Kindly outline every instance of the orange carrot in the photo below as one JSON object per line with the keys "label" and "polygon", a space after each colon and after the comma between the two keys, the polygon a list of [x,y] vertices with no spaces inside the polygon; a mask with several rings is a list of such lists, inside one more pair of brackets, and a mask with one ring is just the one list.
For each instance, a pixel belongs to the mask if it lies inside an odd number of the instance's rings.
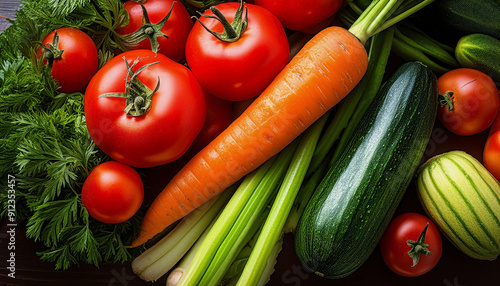
{"label": "orange carrot", "polygon": [[131,246],[139,246],[163,230],[227,188],[252,171],[283,149],[307,128],[341,100],[356,86],[363,76],[367,68],[368,58],[364,43],[370,34],[363,30],[363,35],[353,35],[351,30],[333,26],[325,29],[314,36],[290,62],[261,95],[223,132],[189,161],[176,175],[158,196],[147,211],[143,220],[140,233]]}

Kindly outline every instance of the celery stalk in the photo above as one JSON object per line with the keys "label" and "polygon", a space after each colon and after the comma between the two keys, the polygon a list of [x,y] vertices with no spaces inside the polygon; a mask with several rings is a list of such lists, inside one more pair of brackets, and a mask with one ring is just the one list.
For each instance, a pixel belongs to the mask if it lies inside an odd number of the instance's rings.
{"label": "celery stalk", "polygon": [[198,251],[193,259],[190,267],[179,283],[179,285],[197,285],[212,262],[218,248],[231,229],[253,192],[272,165],[277,156],[274,156],[261,166],[254,171],[247,175],[223,210],[218,220],[217,220],[200,247],[202,251]]}
{"label": "celery stalk", "polygon": [[183,256],[194,243],[218,213],[229,200],[236,187],[230,187],[228,190],[204,204],[184,218],[181,221],[170,233],[133,260],[132,265],[133,272],[146,281],[155,281],[171,269]]}
{"label": "celery stalk", "polygon": [[299,144],[279,190],[276,199],[273,204],[269,215],[265,223],[255,246],[243,271],[237,285],[258,285],[259,282],[266,268],[266,262],[270,256],[275,245],[279,239],[283,234],[283,227],[287,218],[301,184],[305,176],[319,138],[327,119],[328,114],[325,115],[316,122],[301,135]]}
{"label": "celery stalk", "polygon": [[220,214],[220,212],[212,221],[207,227],[202,234],[195,243],[182,258],[174,270],[173,269],[169,275],[168,274],[166,286],[176,286],[182,278],[187,272],[191,265],[194,257],[195,257],[196,253],[200,248],[204,240],[208,234],[215,223]]}
{"label": "celery stalk", "polygon": [[200,282],[200,285],[217,285],[241,249],[247,242],[250,238],[249,233],[253,235],[256,230],[253,226],[260,227],[267,216],[266,207],[274,198],[280,183],[291,160],[296,148],[296,142],[294,142],[281,151],[271,167],[254,192],[244,208],[230,231],[221,244],[209,267]]}

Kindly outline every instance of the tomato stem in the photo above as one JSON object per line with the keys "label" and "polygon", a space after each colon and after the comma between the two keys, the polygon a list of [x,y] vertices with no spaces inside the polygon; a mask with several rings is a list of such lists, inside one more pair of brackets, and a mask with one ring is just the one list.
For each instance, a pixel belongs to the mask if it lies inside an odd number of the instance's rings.
{"label": "tomato stem", "polygon": [[161,31],[168,19],[169,19],[174,7],[176,1],[174,1],[169,12],[162,20],[155,24],[151,23],[146,8],[140,1],[135,1],[142,7],[144,25],[131,34],[129,40],[128,40],[131,44],[135,45],[144,40],[149,39],[152,51],[156,53],[158,52],[159,48],[158,38],[161,37],[170,38],[166,34]]}
{"label": "tomato stem", "polygon": [[[221,33],[216,32],[211,30],[197,18],[196,20],[210,33],[216,37],[220,40],[226,42],[234,42],[238,40],[246,29],[248,25],[248,10],[244,5],[243,1],[241,0],[238,8],[235,15],[232,23],[230,23],[217,7],[213,6],[209,8],[215,16],[200,14],[201,16],[207,18],[218,20],[222,25],[225,30]],[[245,16],[243,19],[243,12],[245,12]]]}
{"label": "tomato stem", "polygon": [[152,65],[159,63],[160,62],[154,62],[143,66],[134,72],[133,69],[140,60],[136,59],[131,66],[124,56],[123,58],[127,67],[126,81],[125,86],[125,92],[121,93],[108,93],[100,95],[99,98],[104,97],[118,97],[126,99],[126,107],[124,111],[130,116],[140,116],[148,112],[150,108],[152,98],[154,94],[159,89],[160,83],[159,77],[154,91],[149,88],[137,78],[137,75],[145,69]]}
{"label": "tomato stem", "polygon": [[425,226],[420,235],[417,241],[408,240],[407,243],[411,248],[409,252],[408,250],[408,255],[412,258],[413,262],[412,268],[418,264],[420,258],[420,254],[423,254],[427,256],[430,252],[427,248],[429,245],[425,243],[425,237],[426,233],[429,223],[427,222],[426,226]]}
{"label": "tomato stem", "polygon": [[52,68],[54,59],[58,59],[61,58],[64,51],[59,49],[59,36],[56,29],[53,40],[51,44],[49,42],[47,45],[41,44],[43,49],[42,59],[47,59],[49,68]]}
{"label": "tomato stem", "polygon": [[452,91],[448,91],[443,94],[439,94],[439,103],[441,107],[448,106],[448,111],[450,111],[454,109],[454,105],[453,104],[455,100],[453,96],[453,92]]}

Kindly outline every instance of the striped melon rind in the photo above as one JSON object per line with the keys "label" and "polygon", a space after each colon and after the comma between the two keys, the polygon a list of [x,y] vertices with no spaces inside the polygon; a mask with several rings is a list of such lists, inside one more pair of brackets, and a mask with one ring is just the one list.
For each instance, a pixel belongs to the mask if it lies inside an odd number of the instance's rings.
{"label": "striped melon rind", "polygon": [[420,202],[426,212],[438,226],[442,233],[459,249],[464,253],[473,258],[483,260],[494,260],[500,253],[500,184],[487,170],[480,162],[470,155],[462,151],[451,151],[432,158],[420,167],[417,174],[417,186]]}

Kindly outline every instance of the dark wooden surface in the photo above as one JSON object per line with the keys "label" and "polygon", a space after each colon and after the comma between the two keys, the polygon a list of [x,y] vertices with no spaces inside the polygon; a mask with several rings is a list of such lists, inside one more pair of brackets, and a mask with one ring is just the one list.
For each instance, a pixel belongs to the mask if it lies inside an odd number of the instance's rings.
{"label": "dark wooden surface", "polygon": [[[459,251],[443,237],[443,255],[437,266],[430,272],[420,277],[412,278],[406,278],[393,274],[385,265],[377,248],[365,264],[357,271],[348,277],[338,280],[330,280],[321,278],[304,270],[295,255],[292,235],[287,235],[285,239],[284,248],[279,257],[275,272],[267,285],[344,285],[354,286],[363,285],[389,286],[404,285],[409,286],[432,285],[455,286],[473,286],[478,285],[493,286],[500,285],[500,259],[493,261],[481,261],[470,258]],[[102,265],[98,268],[88,265],[83,265],[64,271],[55,271],[51,263],[40,262],[36,254],[41,246],[26,238],[23,226],[16,226],[15,231],[15,278],[8,277],[8,244],[10,240],[8,221],[2,220],[0,224],[0,285],[11,285],[15,286],[34,285],[120,285],[128,286],[139,285],[165,285],[165,277],[154,283],[145,283],[133,274],[129,264],[120,265]],[[440,153],[456,149],[464,150],[481,160],[482,149],[487,135],[486,131],[478,135],[469,137],[462,137],[447,133],[441,125],[437,123],[425,154],[424,159]],[[408,189],[404,198],[396,212],[397,214],[409,211],[424,213],[417,200],[414,181]],[[0,16],[13,17],[19,0],[0,0]],[[8,22],[0,17],[0,32],[7,28]],[[163,184],[161,177],[152,173],[151,180],[158,180],[158,187]]]}
{"label": "dark wooden surface", "polygon": [[19,6],[20,0],[0,0],[0,32],[4,31],[10,24],[7,18],[11,19],[15,19],[15,13],[18,6]]}

